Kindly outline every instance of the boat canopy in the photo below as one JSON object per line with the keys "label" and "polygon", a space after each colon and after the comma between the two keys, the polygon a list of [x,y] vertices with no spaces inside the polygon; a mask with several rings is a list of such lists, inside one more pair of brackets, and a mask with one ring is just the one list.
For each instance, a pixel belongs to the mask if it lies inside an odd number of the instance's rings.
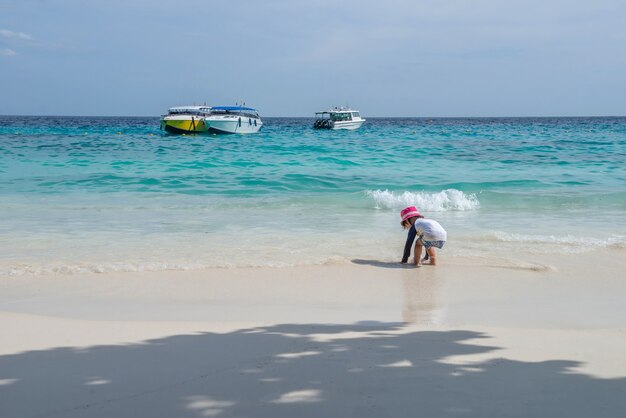
{"label": "boat canopy", "polygon": [[345,108],[340,108],[333,110],[316,112],[316,117],[323,119],[328,118],[334,121],[351,121],[355,118],[360,118],[360,113],[357,111]]}
{"label": "boat canopy", "polygon": [[205,113],[209,113],[212,107],[204,106],[178,106],[167,109],[169,114],[193,114],[195,115]]}
{"label": "boat canopy", "polygon": [[213,110],[235,111],[251,111],[256,112],[256,109],[247,107],[237,106],[217,106],[210,108]]}
{"label": "boat canopy", "polygon": [[356,111],[348,107],[342,107],[344,106],[340,107],[335,107],[325,111],[321,111],[315,113],[317,114],[332,113],[341,113],[354,112]]}
{"label": "boat canopy", "polygon": [[239,106],[216,106],[211,108],[211,115],[216,115],[228,117],[240,117],[242,116],[252,118],[260,119],[257,109],[247,107]]}

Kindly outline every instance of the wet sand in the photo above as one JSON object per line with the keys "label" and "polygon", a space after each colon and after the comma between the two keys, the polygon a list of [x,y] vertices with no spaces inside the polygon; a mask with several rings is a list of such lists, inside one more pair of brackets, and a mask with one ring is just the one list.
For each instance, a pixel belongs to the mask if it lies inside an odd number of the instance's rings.
{"label": "wet sand", "polygon": [[490,260],[440,259],[441,266],[414,268],[371,260],[354,260],[351,264],[287,268],[214,269],[206,271],[0,277],[0,332],[4,335],[0,348],[0,416],[121,417],[238,417],[349,416],[360,417],[403,416],[522,416],[615,417],[626,411],[626,361],[626,314],[622,299],[626,289],[624,249],[612,249],[591,254],[535,257],[532,265],[511,268]]}

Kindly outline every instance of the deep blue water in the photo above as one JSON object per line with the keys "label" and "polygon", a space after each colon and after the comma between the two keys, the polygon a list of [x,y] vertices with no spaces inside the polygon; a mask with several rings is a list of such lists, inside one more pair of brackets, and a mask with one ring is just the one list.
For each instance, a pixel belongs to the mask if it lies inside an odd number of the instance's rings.
{"label": "deep blue water", "polygon": [[260,134],[247,136],[176,136],[160,132],[156,118],[0,117],[1,193],[67,193],[72,191],[170,193],[209,195],[260,195],[357,192],[370,189],[409,190],[439,190],[452,187],[467,192],[490,191],[511,191],[561,195],[586,193],[623,192],[626,181],[626,118],[446,119],[371,119],[357,132],[311,130],[312,120],[269,118]]}

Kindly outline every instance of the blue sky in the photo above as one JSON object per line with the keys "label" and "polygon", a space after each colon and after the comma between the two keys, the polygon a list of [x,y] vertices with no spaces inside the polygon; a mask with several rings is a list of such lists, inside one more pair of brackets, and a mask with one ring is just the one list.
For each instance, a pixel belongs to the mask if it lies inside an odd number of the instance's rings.
{"label": "blue sky", "polygon": [[170,106],[196,103],[233,104],[239,99],[260,110],[262,116],[312,116],[316,110],[347,103],[367,116],[485,116],[626,115],[626,0],[567,1],[563,0],[466,0],[304,1],[271,0],[257,1],[113,0],[100,1],[56,0],[0,0],[0,114],[59,115],[160,115]]}

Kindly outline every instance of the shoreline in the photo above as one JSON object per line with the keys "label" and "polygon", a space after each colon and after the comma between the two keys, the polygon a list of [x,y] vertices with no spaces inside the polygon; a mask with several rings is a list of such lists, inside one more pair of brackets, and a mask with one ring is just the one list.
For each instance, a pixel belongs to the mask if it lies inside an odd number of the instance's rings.
{"label": "shoreline", "polygon": [[[290,308],[301,311],[305,322],[320,322],[325,310],[336,310],[340,322],[368,319],[410,323],[456,325],[468,323],[479,325],[509,325],[515,320],[518,325],[532,327],[626,325],[613,315],[619,307],[619,295],[626,291],[624,249],[598,249],[586,254],[535,255],[531,262],[521,259],[514,263],[500,263],[478,257],[441,257],[439,266],[424,265],[418,268],[408,264],[357,258],[348,263],[279,267],[214,268],[184,271],[178,270],[39,275],[0,276],[0,312],[98,320],[183,321],[205,321],[208,314],[218,321],[230,320],[219,309],[232,307],[232,314],[246,321],[262,319],[267,322],[281,321]],[[542,313],[517,321],[517,313],[524,310],[532,302],[534,311]],[[276,306],[276,311],[256,312],[258,306]],[[565,308],[578,310],[568,318],[560,313]],[[503,310],[498,316],[490,315],[495,306]],[[584,307],[596,299],[603,303]],[[421,315],[422,319],[410,319]]]}
{"label": "shoreline", "polygon": [[458,259],[435,267],[405,268],[388,262],[281,268],[216,269],[182,272],[111,273],[46,277],[0,277],[0,332],[10,337],[0,346],[0,412],[2,416],[129,417],[140,415],[154,417],[193,416],[406,416],[421,413],[431,416],[590,416],[617,416],[626,406],[621,394],[626,388],[626,364],[622,361],[626,343],[626,317],[621,298],[626,288],[622,250],[595,251],[592,257],[550,256],[537,260],[551,268],[539,270],[470,265]]}

